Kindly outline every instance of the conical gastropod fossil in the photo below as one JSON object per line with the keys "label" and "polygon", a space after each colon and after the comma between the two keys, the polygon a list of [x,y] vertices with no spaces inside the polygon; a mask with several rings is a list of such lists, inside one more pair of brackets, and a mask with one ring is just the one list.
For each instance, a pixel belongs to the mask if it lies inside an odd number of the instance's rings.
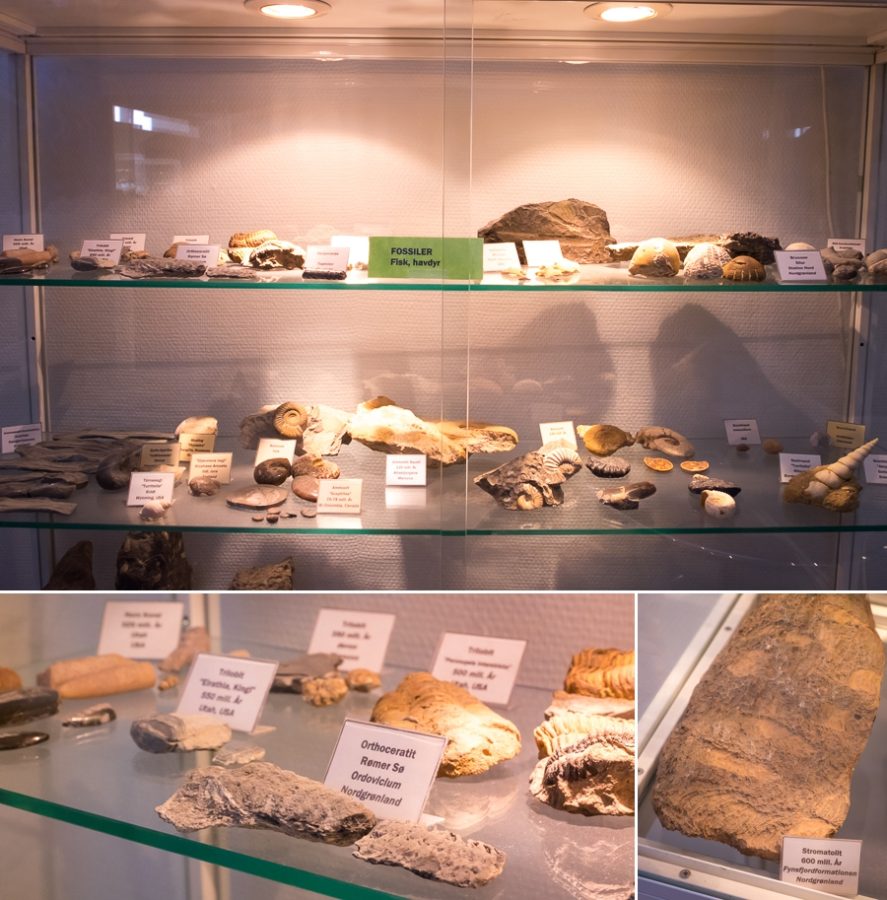
{"label": "conical gastropod fossil", "polygon": [[857,448],[830,464],[814,468],[793,476],[786,486],[784,496],[785,502],[797,502],[821,506],[841,512],[851,511],[858,506],[858,495],[862,487],[854,480],[854,473],[865,458],[879,442],[876,438]]}

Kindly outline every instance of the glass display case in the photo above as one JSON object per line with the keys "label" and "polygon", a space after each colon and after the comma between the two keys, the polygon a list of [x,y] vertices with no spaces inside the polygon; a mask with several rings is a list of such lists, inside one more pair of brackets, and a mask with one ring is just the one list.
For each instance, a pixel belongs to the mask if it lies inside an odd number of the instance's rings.
{"label": "glass display case", "polygon": [[[234,487],[249,485],[255,451],[241,446],[239,422],[268,403],[326,404],[351,415],[362,402],[383,395],[427,421],[484,422],[509,427],[520,437],[514,449],[470,455],[468,464],[429,469],[426,488],[388,491],[385,455],[354,441],[335,458],[344,476],[363,480],[361,515],[281,518],[272,525],[178,486],[166,518],[150,523],[93,483],[77,493],[73,514],[4,512],[0,537],[17,562],[3,577],[9,588],[44,585],[54,561],[82,538],[94,542],[97,585],[112,587],[117,549],[132,529],[183,532],[196,588],[225,589],[239,569],[294,557],[297,588],[625,588],[794,587],[867,586],[883,575],[887,498],[882,485],[867,483],[857,512],[839,513],[782,502],[778,459],[757,445],[742,454],[727,442],[724,419],[756,419],[762,438],[778,439],[786,452],[836,459],[836,448],[810,444],[833,421],[863,424],[870,439],[882,431],[880,277],[810,283],[780,281],[772,264],[763,283],[631,277],[627,261],[583,262],[565,281],[548,281],[532,267],[465,280],[371,278],[360,269],[335,282],[302,280],[300,270],[253,279],[140,279],[72,270],[68,252],[112,233],[146,233],[149,251],[160,255],[177,235],[205,235],[225,247],[233,233],[266,227],[302,246],[326,245],[333,236],[473,237],[490,222],[521,205],[576,198],[602,208],[614,243],[748,232],[824,248],[830,239],[863,239],[868,251],[886,244],[881,209],[882,51],[887,15],[884,3],[673,3],[667,15],[632,27],[605,23],[571,0],[428,0],[378,7],[342,0],[315,21],[275,23],[236,3],[211,17],[197,5],[150,3],[139,11],[24,1],[6,4],[3,112],[19,136],[4,157],[4,232],[39,232],[59,247],[61,261],[41,273],[2,276],[4,342],[9,342],[1,417],[3,426],[39,422],[52,435],[88,429],[171,431],[188,415],[218,418],[218,449],[234,452]],[[640,445],[626,448],[631,481],[652,481],[657,491],[636,510],[616,510],[597,501],[604,483],[585,468],[563,486],[563,504],[531,510],[507,510],[473,483],[478,476],[541,446],[541,423],[613,424],[633,434],[651,424],[686,434],[715,476],[742,486],[735,517],[707,517],[682,473],[649,471]]]}

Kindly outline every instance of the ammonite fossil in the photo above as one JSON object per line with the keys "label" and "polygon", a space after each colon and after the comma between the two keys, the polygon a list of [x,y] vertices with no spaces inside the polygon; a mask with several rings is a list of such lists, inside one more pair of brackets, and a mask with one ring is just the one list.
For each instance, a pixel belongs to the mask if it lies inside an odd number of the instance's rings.
{"label": "ammonite fossil", "polygon": [[308,419],[307,410],[300,404],[288,401],[277,407],[274,414],[274,428],[282,435],[289,438],[300,438]]}

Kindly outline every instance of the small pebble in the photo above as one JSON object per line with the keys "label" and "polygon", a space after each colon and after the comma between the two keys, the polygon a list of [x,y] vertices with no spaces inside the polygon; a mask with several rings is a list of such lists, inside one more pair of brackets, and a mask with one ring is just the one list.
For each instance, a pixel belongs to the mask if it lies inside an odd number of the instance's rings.
{"label": "small pebble", "polygon": [[741,453],[750,451],[750,445],[746,443],[741,443],[736,446],[736,450]]}
{"label": "small pebble", "polygon": [[783,445],[778,439],[768,438],[762,442],[762,447],[765,453],[775,455],[783,451]]}
{"label": "small pebble", "polygon": [[279,515],[275,513],[269,513],[266,517],[266,521],[270,524],[276,524],[279,519]]}
{"label": "small pebble", "polygon": [[312,508],[305,508],[301,510],[301,516],[308,518],[312,518],[316,517],[317,513],[316,509]]}
{"label": "small pebble", "polygon": [[304,500],[312,502],[317,502],[319,490],[318,478],[308,475],[301,475],[294,478],[292,482],[292,489],[294,494]]}
{"label": "small pebble", "polygon": [[260,522],[264,521],[264,515],[254,515],[251,517],[254,522]]}

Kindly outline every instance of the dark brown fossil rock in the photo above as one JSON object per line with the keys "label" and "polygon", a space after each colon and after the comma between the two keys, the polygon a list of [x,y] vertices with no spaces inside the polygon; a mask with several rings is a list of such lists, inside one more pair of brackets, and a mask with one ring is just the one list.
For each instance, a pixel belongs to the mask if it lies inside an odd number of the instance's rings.
{"label": "dark brown fossil rock", "polygon": [[117,574],[115,586],[119,590],[186,590],[191,588],[191,566],[185,555],[183,536],[178,532],[129,532],[117,554]]}
{"label": "dark brown fossil rock", "polygon": [[80,541],[68,549],[55,565],[48,581],[44,586],[44,590],[94,590],[96,586],[93,570],[93,545],[91,541]]}

